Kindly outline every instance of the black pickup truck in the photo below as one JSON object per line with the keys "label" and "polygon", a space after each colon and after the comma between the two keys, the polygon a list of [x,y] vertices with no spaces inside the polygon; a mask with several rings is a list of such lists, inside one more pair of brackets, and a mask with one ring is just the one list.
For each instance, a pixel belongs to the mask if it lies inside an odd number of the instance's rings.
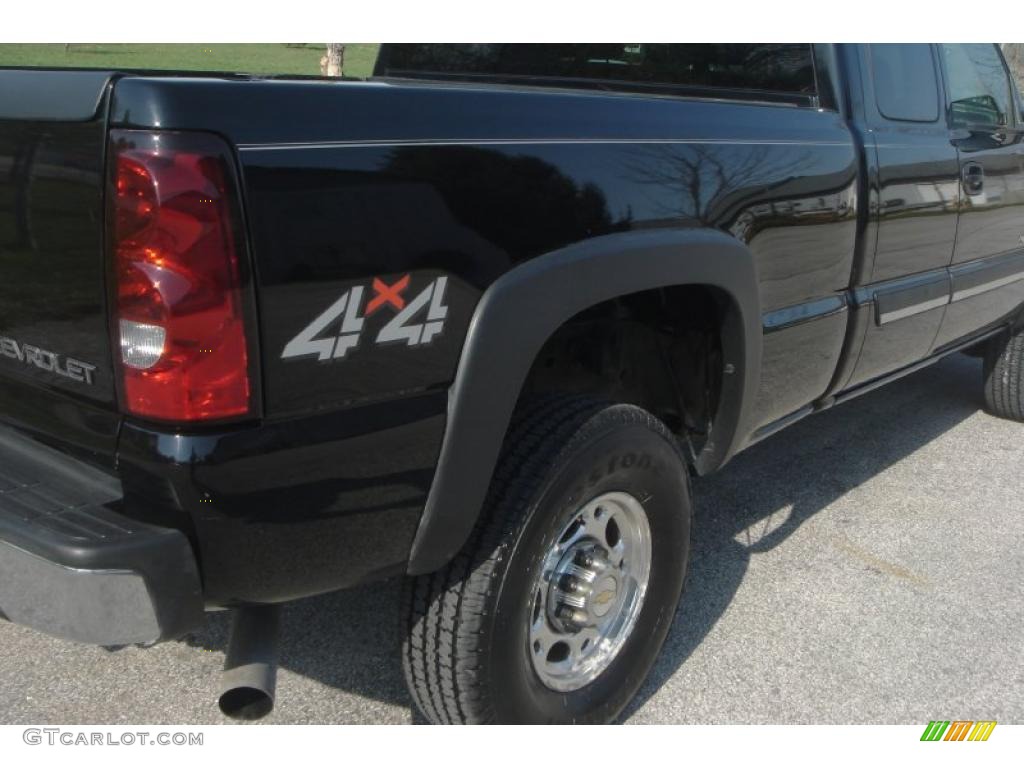
{"label": "black pickup truck", "polygon": [[432,722],[601,722],[613,720],[636,692],[668,633],[687,570],[692,506],[688,475],[711,473],[746,447],[783,427],[961,350],[984,357],[983,402],[996,415],[1024,421],[1024,109],[997,45],[500,45],[384,45],[369,81],[89,70],[0,70],[0,611],[10,620],[69,639],[103,645],[156,643],[197,630],[207,610],[236,610],[221,706],[233,715],[256,717],[271,707],[280,603],[400,574],[405,577],[401,616],[403,665],[415,705]]}

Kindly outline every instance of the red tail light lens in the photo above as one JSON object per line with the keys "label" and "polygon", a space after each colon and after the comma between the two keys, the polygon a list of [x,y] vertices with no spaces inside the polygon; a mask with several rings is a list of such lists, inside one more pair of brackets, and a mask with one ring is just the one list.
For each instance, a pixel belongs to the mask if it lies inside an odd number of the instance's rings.
{"label": "red tail light lens", "polygon": [[111,136],[111,243],[115,341],[119,348],[122,404],[127,413],[158,420],[189,422],[240,417],[252,412],[245,317],[239,265],[237,208],[228,150],[221,140],[209,135],[118,131]]}

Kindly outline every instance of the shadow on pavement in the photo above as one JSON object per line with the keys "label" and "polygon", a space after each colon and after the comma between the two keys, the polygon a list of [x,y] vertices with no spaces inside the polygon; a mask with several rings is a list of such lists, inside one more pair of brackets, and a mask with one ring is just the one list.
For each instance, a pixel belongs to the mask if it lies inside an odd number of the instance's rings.
{"label": "shadow on pavement", "polygon": [[[384,582],[297,601],[283,607],[280,668],[362,697],[412,709],[412,702],[406,690],[401,667],[398,605],[398,581]],[[230,611],[209,614],[205,629],[182,640],[191,646],[224,653],[227,648]]]}
{"label": "shadow on pavement", "polygon": [[[715,475],[693,481],[696,509],[690,570],[685,594],[663,650],[639,694],[623,714],[623,720],[639,709],[685,662],[722,615],[743,580],[752,554],[768,551],[785,541],[807,520],[853,489],[974,415],[981,405],[980,361],[958,355],[851,402],[806,419],[746,451]],[[397,612],[398,583],[393,581],[303,600],[287,606],[284,611],[281,667],[359,696],[402,707],[413,707],[402,679]],[[223,652],[227,644],[228,613],[212,614],[205,630],[184,640],[191,645]]]}
{"label": "shadow on pavement", "polygon": [[928,368],[847,403],[808,418],[744,452],[717,474],[694,481],[695,512],[690,569],[685,593],[666,643],[644,686],[621,717],[626,718],[639,709],[691,655],[725,611],[745,576],[751,555],[771,550],[792,535],[803,523],[853,489],[887,469],[975,414],[981,406],[982,384],[980,360],[956,354]]}

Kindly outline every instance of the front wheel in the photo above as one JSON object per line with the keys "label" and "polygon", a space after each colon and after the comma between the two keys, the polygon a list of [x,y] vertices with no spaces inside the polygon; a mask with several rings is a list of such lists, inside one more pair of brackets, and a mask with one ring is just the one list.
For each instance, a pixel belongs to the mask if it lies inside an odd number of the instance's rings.
{"label": "front wheel", "polygon": [[1024,422],[1024,329],[999,335],[988,341],[984,363],[985,404],[988,411],[998,417]]}
{"label": "front wheel", "polygon": [[535,402],[516,413],[479,522],[462,551],[441,571],[407,580],[403,595],[403,667],[412,696],[427,720],[440,723],[601,723],[613,720],[633,697],[646,676],[668,632],[682,589],[688,559],[691,506],[686,465],[672,435],[655,417],[637,407],[602,403],[581,397],[561,396]]}

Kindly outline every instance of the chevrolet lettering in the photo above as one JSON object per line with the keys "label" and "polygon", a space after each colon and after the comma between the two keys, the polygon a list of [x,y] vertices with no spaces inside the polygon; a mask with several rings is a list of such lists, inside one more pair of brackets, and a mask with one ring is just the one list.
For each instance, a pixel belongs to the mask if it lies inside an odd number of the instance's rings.
{"label": "chevrolet lettering", "polygon": [[51,372],[71,380],[91,385],[93,381],[93,372],[97,369],[94,365],[28,344],[22,344],[14,339],[4,336],[0,336],[0,354],[46,371]]}

